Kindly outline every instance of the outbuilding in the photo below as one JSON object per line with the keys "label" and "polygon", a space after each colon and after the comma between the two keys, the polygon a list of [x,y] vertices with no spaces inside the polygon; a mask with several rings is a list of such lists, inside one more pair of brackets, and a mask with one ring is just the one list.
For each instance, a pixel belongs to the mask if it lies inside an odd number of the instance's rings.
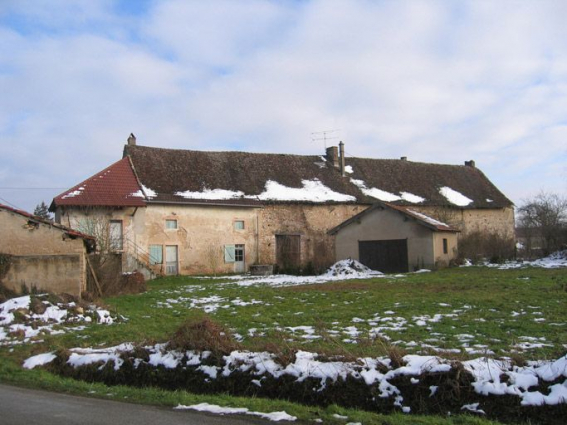
{"label": "outbuilding", "polygon": [[88,258],[87,254],[95,249],[95,238],[26,212],[4,205],[0,203],[0,282],[7,288],[17,292],[38,290],[59,293],[65,293],[79,297],[87,288]]}
{"label": "outbuilding", "polygon": [[372,269],[387,273],[407,272],[425,268],[434,268],[445,267],[457,256],[458,230],[448,225],[407,207],[403,207],[383,202],[378,202],[371,207],[347,220],[329,231],[329,234],[335,236],[336,261],[349,258],[357,260]]}

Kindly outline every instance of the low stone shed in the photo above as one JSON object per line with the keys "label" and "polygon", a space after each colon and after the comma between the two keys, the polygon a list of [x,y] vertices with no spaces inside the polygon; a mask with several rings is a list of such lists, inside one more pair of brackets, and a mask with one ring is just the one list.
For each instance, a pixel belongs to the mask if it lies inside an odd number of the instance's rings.
{"label": "low stone shed", "polygon": [[0,255],[2,259],[0,267],[0,281],[6,288],[19,292],[25,290],[30,291],[34,289],[57,293],[67,293],[77,297],[86,290],[88,265],[87,260],[87,254],[95,248],[95,242],[94,238],[63,226],[22,211],[0,204]]}
{"label": "low stone shed", "polygon": [[372,269],[387,273],[406,272],[426,268],[446,267],[457,254],[457,238],[458,230],[409,208],[380,202],[375,204],[370,208],[356,215],[328,232],[335,237],[336,261],[349,258],[357,260]]}

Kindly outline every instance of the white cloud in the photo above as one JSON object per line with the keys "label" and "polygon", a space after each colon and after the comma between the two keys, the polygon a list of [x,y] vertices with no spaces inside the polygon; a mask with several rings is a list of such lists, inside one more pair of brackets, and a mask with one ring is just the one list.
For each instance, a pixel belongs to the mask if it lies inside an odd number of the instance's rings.
{"label": "white cloud", "polygon": [[312,154],[322,153],[322,142],[310,143],[310,132],[340,127],[348,154],[372,157],[398,157],[406,154],[410,160],[458,163],[472,158],[503,191],[515,200],[538,185],[565,190],[566,176],[554,174],[565,162],[567,150],[563,137],[567,104],[567,29],[563,22],[567,5],[560,1],[517,2],[373,1],[320,0],[301,2],[244,1],[161,1],[148,3],[145,12],[134,15],[124,12],[117,1],[59,2],[9,2],[0,7],[0,89],[4,96],[0,106],[0,169],[0,186],[17,186],[19,181],[49,181],[51,185],[70,186],[119,158],[125,137],[133,130],[141,144],[200,149],[231,149]]}

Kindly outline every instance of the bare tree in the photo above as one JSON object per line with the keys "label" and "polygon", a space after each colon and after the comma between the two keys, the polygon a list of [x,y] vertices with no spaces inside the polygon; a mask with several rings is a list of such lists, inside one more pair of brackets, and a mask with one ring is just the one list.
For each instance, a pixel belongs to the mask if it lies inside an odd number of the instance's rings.
{"label": "bare tree", "polygon": [[91,214],[77,220],[75,227],[81,232],[96,237],[97,252],[104,253],[114,252],[122,249],[123,239],[123,234],[112,230],[111,221],[107,216],[99,214]]}
{"label": "bare tree", "polygon": [[209,267],[215,277],[221,261],[222,252],[219,246],[209,245],[206,251],[206,256]]}
{"label": "bare tree", "polygon": [[541,192],[532,199],[524,200],[522,204],[518,209],[519,219],[518,221],[525,234],[527,246],[531,250],[534,246],[535,242],[539,241],[544,255],[548,255],[553,252],[559,250],[567,241],[567,198],[551,193]]}

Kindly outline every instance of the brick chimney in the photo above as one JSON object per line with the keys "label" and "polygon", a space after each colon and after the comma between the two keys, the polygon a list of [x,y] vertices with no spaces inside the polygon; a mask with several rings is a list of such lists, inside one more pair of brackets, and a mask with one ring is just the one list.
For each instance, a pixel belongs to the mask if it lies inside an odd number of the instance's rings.
{"label": "brick chimney", "polygon": [[475,168],[475,161],[473,160],[469,160],[471,161],[465,161],[465,166],[472,167],[470,168]]}
{"label": "brick chimney", "polygon": [[136,144],[136,138],[134,134],[132,132],[127,139],[127,144],[131,146],[135,146]]}
{"label": "brick chimney", "polygon": [[339,156],[338,147],[336,146],[331,146],[326,149],[326,159],[333,167],[338,168],[339,168]]}
{"label": "brick chimney", "polygon": [[339,152],[340,168],[341,174],[344,178],[345,174],[345,157],[344,144],[341,140],[340,142],[339,145]]}

